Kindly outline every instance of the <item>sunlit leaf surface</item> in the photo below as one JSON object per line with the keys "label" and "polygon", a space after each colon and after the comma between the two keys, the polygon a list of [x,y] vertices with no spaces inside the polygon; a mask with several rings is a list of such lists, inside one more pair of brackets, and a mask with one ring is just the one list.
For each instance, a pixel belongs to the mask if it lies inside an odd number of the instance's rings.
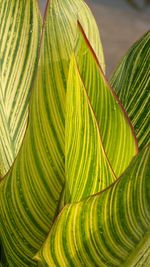
{"label": "sunlit leaf surface", "polygon": [[39,249],[44,241],[48,233],[57,212],[59,205],[60,194],[63,187],[65,176],[65,141],[64,143],[65,134],[64,125],[65,127],[66,89],[70,59],[76,42],[77,34],[77,19],[80,18],[96,53],[103,65],[103,55],[97,27],[91,13],[83,1],[75,0],[51,1],[47,7],[45,25],[41,47],[39,66],[36,80],[35,80],[31,98],[28,127],[23,144],[12,169],[6,177],[2,181],[0,185],[0,215],[2,239],[8,261],[11,267],[27,267],[36,265],[32,258]]}
{"label": "sunlit leaf surface", "polygon": [[50,231],[49,235],[41,250],[35,257],[42,267],[49,266],[68,266],[104,267],[109,266],[113,267],[128,266],[148,266],[150,257],[150,204],[150,153],[150,147],[148,147],[134,158],[127,170],[121,178],[106,190],[98,194],[92,196],[78,203],[71,204],[66,206],[59,215]]}
{"label": "sunlit leaf surface", "polygon": [[5,1],[1,1],[0,8],[1,25],[0,28],[0,82],[0,179],[4,176],[14,161],[22,143],[22,142],[27,125],[28,107],[30,94],[33,81],[37,67],[39,43],[41,32],[41,19],[36,0],[9,0]]}
{"label": "sunlit leaf surface", "polygon": [[96,118],[100,133],[104,148],[109,161],[117,177],[119,177],[128,166],[132,158],[137,152],[137,141],[131,124],[127,114],[120,102],[118,98],[113,90],[110,86],[102,70],[98,60],[90,44],[88,39],[80,25],[79,24],[80,32],[80,36],[78,40],[76,50],[76,54],[78,65],[79,71],[86,89],[89,100]]}

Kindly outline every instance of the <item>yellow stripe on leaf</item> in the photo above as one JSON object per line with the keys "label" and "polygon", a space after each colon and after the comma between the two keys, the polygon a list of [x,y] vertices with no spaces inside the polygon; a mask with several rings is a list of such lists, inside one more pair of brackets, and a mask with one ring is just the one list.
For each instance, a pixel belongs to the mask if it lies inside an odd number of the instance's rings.
{"label": "yellow stripe on leaf", "polygon": [[2,178],[8,171],[17,155],[21,145],[27,125],[28,109],[29,99],[32,85],[36,70],[37,70],[38,52],[41,32],[41,18],[36,0],[31,0],[27,1],[23,0],[9,0],[5,1],[2,1],[0,11],[1,20],[0,39],[0,52],[1,56],[0,77],[0,177]]}
{"label": "yellow stripe on leaf", "polygon": [[129,164],[133,156],[137,155],[137,141],[135,136],[134,131],[127,114],[121,104],[119,100],[112,89],[107,81],[96,55],[90,44],[90,41],[86,35],[80,23],[79,24],[79,37],[77,42],[75,51],[79,70],[82,79],[92,106],[97,122],[100,132],[105,151],[116,176],[119,177],[125,170]]}
{"label": "yellow stripe on leaf", "polygon": [[[0,217],[1,223],[2,241],[9,264],[14,267],[24,267],[35,266],[35,262],[32,258],[39,249],[44,241],[47,235],[60,206],[60,196],[64,185],[65,175],[65,119],[66,97],[66,89],[70,59],[76,42],[77,26],[77,19],[82,15],[82,19],[85,23],[89,38],[98,57],[101,55],[101,63],[103,64],[103,55],[97,27],[94,19],[90,20],[92,16],[89,10],[82,0],[53,0],[48,3],[41,47],[39,65],[31,97],[28,128],[21,148],[12,169],[0,184]],[[31,64],[26,71],[30,76],[33,65]],[[16,58],[17,64],[21,64],[23,59]],[[10,120],[13,125],[15,116],[13,114]],[[24,78],[20,81],[24,86],[25,80]],[[20,28],[22,37],[25,33]],[[97,41],[91,40],[96,37]],[[32,31],[31,36],[35,37]],[[19,4],[20,0],[15,3]],[[21,18],[25,20],[25,16]],[[32,47],[34,50],[34,43]]]}
{"label": "yellow stripe on leaf", "polygon": [[73,55],[70,65],[68,80],[67,91],[66,113],[65,138],[65,153],[66,167],[65,171],[66,177],[66,181],[65,185],[68,191],[66,196],[68,202],[78,201],[90,195],[100,191],[104,189],[112,183],[116,178],[110,165],[106,155],[104,149],[101,138],[100,130],[97,123],[93,110],[87,95],[86,89],[84,86],[79,73],[76,62],[75,58]]}
{"label": "yellow stripe on leaf", "polygon": [[150,257],[150,204],[150,167],[149,163],[150,159],[150,147],[148,147],[135,157],[122,177],[107,189],[100,193],[92,196],[80,202],[67,205],[56,219],[54,224],[50,231],[49,235],[41,249],[35,257],[36,260],[40,262],[42,267],[51,266],[55,267],[74,266],[82,267],[83,266],[89,267],[128,266],[146,266]]}
{"label": "yellow stripe on leaf", "polygon": [[117,68],[111,78],[111,83],[125,108],[129,116],[134,127],[135,131],[138,141],[139,148],[140,150],[150,143],[150,138],[150,31],[149,31],[133,45],[124,58],[121,63]]}

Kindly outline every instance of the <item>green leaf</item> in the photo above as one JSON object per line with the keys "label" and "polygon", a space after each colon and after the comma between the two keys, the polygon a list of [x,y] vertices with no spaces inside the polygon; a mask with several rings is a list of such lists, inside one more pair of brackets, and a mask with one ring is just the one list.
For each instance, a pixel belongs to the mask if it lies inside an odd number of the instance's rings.
{"label": "green leaf", "polygon": [[1,8],[0,6],[1,18],[0,43],[1,48],[0,71],[0,149],[0,177],[3,177],[7,173],[15,158],[20,148],[27,125],[28,107],[31,88],[37,67],[38,53],[39,43],[41,31],[41,18],[36,0],[31,0],[27,1],[23,0],[10,0],[6,1],[1,1]]}
{"label": "green leaf", "polygon": [[60,198],[64,183],[65,173],[65,160],[64,156],[65,150],[65,112],[66,88],[70,59],[76,42],[77,34],[77,18],[84,22],[83,26],[88,33],[88,37],[96,52],[97,56],[101,56],[101,61],[103,65],[103,56],[97,27],[91,13],[82,0],[53,0],[47,5],[47,9],[43,34],[38,71],[31,97],[28,128],[21,148],[12,169],[0,184],[0,215],[2,240],[10,266],[16,267],[22,267],[35,266],[35,262],[32,260],[33,256],[38,251],[45,239],[61,204]]}
{"label": "green leaf", "polygon": [[66,189],[66,202],[71,202],[78,201],[88,196],[104,189],[112,183],[126,168],[129,164],[132,158],[137,152],[136,138],[134,136],[132,127],[124,110],[119,102],[119,101],[107,82],[93,50],[80,24],[77,25],[79,26],[78,33],[79,37],[76,46],[75,51],[77,62],[74,58],[70,65],[67,90],[66,115],[66,126],[65,130],[66,134],[65,143],[65,158],[66,166],[65,171],[66,177],[66,181],[65,185]]}
{"label": "green leaf", "polygon": [[2,245],[1,238],[0,240],[0,267],[8,267],[8,265],[6,257],[3,246]]}
{"label": "green leaf", "polygon": [[67,98],[66,107],[66,125],[65,129],[66,133],[65,144],[65,155],[66,167],[65,171],[66,177],[66,182],[65,184],[67,188],[66,198],[67,202],[71,202],[78,201],[105,188],[113,182],[116,178],[110,165],[102,143],[101,137],[101,133],[98,125],[89,99],[87,93],[80,76],[76,62],[75,58],[73,55],[70,65],[68,80]]}
{"label": "green leaf", "polygon": [[150,136],[150,67],[149,69],[150,61],[150,30],[136,43],[133,46],[129,51],[117,69],[112,76],[111,83],[128,114],[134,127],[135,131],[137,137],[140,151],[144,147],[149,144]]}
{"label": "green leaf", "polygon": [[148,147],[135,157],[123,176],[119,179],[107,189],[80,202],[68,205],[64,208],[55,221],[54,225],[51,229],[48,237],[39,253],[34,258],[40,262],[40,266],[87,266],[85,267],[97,266],[101,267],[108,266],[114,267],[125,266],[148,266],[150,257],[150,204],[150,167],[149,163],[150,159],[150,147]]}
{"label": "green leaf", "polygon": [[137,152],[137,141],[131,124],[127,114],[124,109],[115,93],[107,81],[97,58],[83,29],[79,23],[80,32],[78,41],[76,47],[76,55],[79,71],[87,92],[87,94],[96,118],[104,148],[109,161],[117,177],[118,177],[122,174],[129,164],[132,158]]}

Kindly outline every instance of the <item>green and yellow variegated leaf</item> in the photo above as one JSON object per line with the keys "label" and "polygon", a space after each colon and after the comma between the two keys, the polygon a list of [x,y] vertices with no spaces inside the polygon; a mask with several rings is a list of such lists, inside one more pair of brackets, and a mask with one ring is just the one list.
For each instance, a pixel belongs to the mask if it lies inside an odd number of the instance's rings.
{"label": "green and yellow variegated leaf", "polygon": [[114,267],[127,266],[125,267],[136,266],[149,266],[150,252],[150,167],[149,163],[150,159],[150,148],[148,147],[134,158],[129,167],[123,176],[106,190],[98,194],[92,196],[80,202],[72,204],[66,206],[59,215],[50,231],[49,235],[42,248],[35,258],[41,264],[38,266],[68,267],[72,266],[101,267],[109,266]]}
{"label": "green and yellow variegated leaf", "polygon": [[72,50],[73,50],[75,46],[75,42],[78,37],[77,22],[78,19],[81,22],[85,32],[87,35],[92,47],[96,54],[101,64],[104,71],[105,71],[105,66],[104,59],[103,50],[100,39],[98,28],[95,21],[94,17],[86,4],[83,0],[54,0],[48,5],[47,9],[45,21],[47,25],[46,24],[46,28],[47,34],[52,37],[48,39],[48,44],[54,52],[53,54],[53,58],[56,62],[60,60],[60,58],[64,60],[68,60],[72,54]]}
{"label": "green and yellow variegated leaf", "polygon": [[3,177],[9,169],[13,162],[20,148],[23,139],[27,124],[28,109],[28,105],[31,88],[36,69],[37,69],[38,52],[41,29],[41,19],[37,3],[37,0],[8,0],[6,1],[1,1],[0,8],[1,25],[0,34],[0,108],[0,177]]}
{"label": "green and yellow variegated leaf", "polygon": [[[89,21],[92,16],[84,2],[80,0],[63,0],[65,1],[52,0],[47,7],[45,27],[43,34],[43,41],[41,47],[40,58],[37,76],[35,81],[30,104],[29,123],[22,147],[11,170],[6,177],[0,184],[0,214],[2,241],[10,267],[23,267],[36,266],[32,258],[41,246],[47,235],[60,206],[60,194],[63,188],[65,173],[65,132],[64,128],[65,124],[65,113],[66,87],[70,60],[77,36],[77,18],[81,16],[84,23],[87,24],[86,28],[90,42],[94,36],[97,40],[92,42],[97,56],[102,55],[100,42],[96,25],[94,20]],[[103,62],[103,56],[100,61]]]}
{"label": "green and yellow variegated leaf", "polygon": [[150,30],[136,43],[133,46],[129,51],[117,69],[112,76],[111,83],[120,99],[128,114],[134,127],[136,135],[138,139],[139,148],[141,149],[149,143],[150,137]]}
{"label": "green and yellow variegated leaf", "polygon": [[116,178],[112,170],[108,160],[102,143],[101,136],[101,132],[98,125],[89,99],[85,88],[80,76],[79,72],[74,55],[73,56],[70,65],[68,80],[67,93],[66,111],[65,142],[65,156],[66,166],[65,170],[66,178],[66,202],[73,202],[78,201],[90,195],[98,192],[104,189],[117,179]]}
{"label": "green and yellow variegated leaf", "polygon": [[41,57],[43,60],[40,64],[41,71],[38,75],[38,79],[37,84],[42,95],[43,93],[42,87],[46,91],[44,91],[46,102],[47,100],[46,107],[49,113],[47,122],[50,126],[49,134],[52,147],[52,152],[55,156],[55,163],[61,171],[64,171],[65,145],[65,107],[67,82],[70,58],[74,49],[78,33],[77,26],[77,19],[79,18],[83,23],[83,27],[86,32],[95,52],[100,59],[101,64],[104,66],[104,62],[102,49],[98,31],[95,21],[90,11],[86,5],[82,0],[71,0],[57,1],[55,0],[50,2],[47,8],[45,26],[44,44],[41,53]]}
{"label": "green and yellow variegated leaf", "polygon": [[128,116],[122,106],[106,79],[104,74],[100,66],[97,58],[80,24],[79,25],[80,32],[76,48],[76,54],[78,65],[79,70],[84,84],[92,107],[96,117],[102,140],[107,156],[114,171],[117,177],[118,177],[122,174],[129,164],[132,158],[137,152],[137,141],[135,136],[130,122]]}

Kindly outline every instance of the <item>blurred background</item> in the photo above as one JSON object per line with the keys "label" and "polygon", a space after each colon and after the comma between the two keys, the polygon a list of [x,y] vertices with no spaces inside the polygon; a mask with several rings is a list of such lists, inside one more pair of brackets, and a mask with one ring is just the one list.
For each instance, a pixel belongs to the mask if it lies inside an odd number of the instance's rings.
{"label": "blurred background", "polygon": [[[150,29],[150,0],[85,0],[85,1],[91,9],[94,15],[98,25],[100,32],[105,55],[106,63],[107,76],[109,77],[126,52],[134,42],[140,38],[144,33]],[[39,0],[39,5],[43,14],[45,8],[46,0]]]}

